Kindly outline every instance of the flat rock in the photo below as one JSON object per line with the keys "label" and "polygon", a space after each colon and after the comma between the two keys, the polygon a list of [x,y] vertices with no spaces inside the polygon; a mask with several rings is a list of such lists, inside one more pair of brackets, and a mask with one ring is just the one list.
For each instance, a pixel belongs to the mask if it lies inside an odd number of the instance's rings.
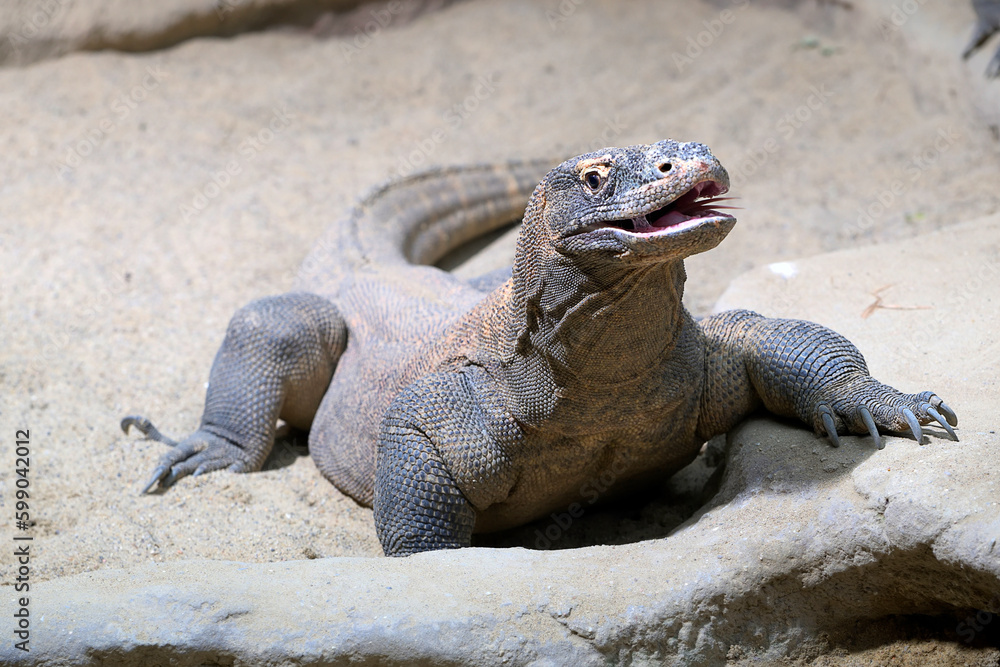
{"label": "flat rock", "polygon": [[[0,654],[6,664],[202,664],[206,662],[265,665],[356,661],[365,664],[717,664],[729,657],[777,658],[813,654],[856,623],[894,615],[942,613],[965,609],[1000,613],[1000,450],[996,433],[997,395],[993,333],[1000,324],[1000,282],[989,277],[1000,270],[1000,215],[897,244],[833,253],[753,272],[736,281],[719,304],[749,306],[781,315],[784,308],[820,321],[830,320],[856,341],[880,376],[904,388],[938,390],[960,414],[960,443],[930,426],[925,446],[907,437],[886,437],[886,449],[877,451],[868,437],[846,437],[839,449],[799,427],[756,418],[731,432],[721,490],[697,515],[665,539],[624,545],[553,551],[477,548],[421,554],[403,559],[336,558],[263,564],[195,560],[91,572],[37,584],[31,589],[32,653],[20,653],[5,643]],[[915,309],[879,308],[863,319],[872,290],[891,281],[897,290],[882,299]],[[12,618],[15,596],[7,593],[0,615]]]}

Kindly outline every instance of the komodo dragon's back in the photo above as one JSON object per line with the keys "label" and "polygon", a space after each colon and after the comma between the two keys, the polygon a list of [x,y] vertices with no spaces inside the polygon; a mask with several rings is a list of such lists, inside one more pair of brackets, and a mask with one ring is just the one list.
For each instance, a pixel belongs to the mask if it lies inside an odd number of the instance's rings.
{"label": "komodo dragon's back", "polygon": [[458,284],[463,282],[439,271],[424,270],[464,243],[521,219],[530,195],[551,166],[548,160],[434,169],[388,182],[375,188],[354,206],[347,219],[329,227],[303,262],[296,283],[296,288],[323,294],[335,295],[361,273],[378,273],[390,277],[416,277],[421,288],[428,279]]}
{"label": "komodo dragon's back", "polygon": [[[237,473],[258,470],[273,446],[277,419],[310,430],[310,453],[325,476],[340,490],[374,509],[376,533],[389,556],[469,545],[473,531],[510,527],[579,503],[582,480],[607,478],[609,495],[674,473],[693,459],[704,441],[726,431],[759,407],[800,420],[839,445],[839,434],[867,432],[881,449],[881,431],[908,432],[923,442],[922,424],[937,423],[953,438],[957,416],[933,391],[905,394],[872,378],[858,349],[833,331],[811,322],[767,318],[749,311],[729,311],[695,322],[682,305],[685,257],[714,248],[737,222],[720,203],[729,186],[728,174],[706,145],[668,140],[649,145],[608,148],[568,160],[546,172],[539,163],[436,170],[378,189],[355,208],[348,221],[331,229],[305,261],[294,293],[258,299],[235,313],[212,367],[201,427],[178,443],[164,437],[143,417],[127,417],[121,422],[175,447],[162,458],[145,490],[223,468]],[[429,265],[464,241],[519,218],[525,212],[511,272],[490,292]]]}

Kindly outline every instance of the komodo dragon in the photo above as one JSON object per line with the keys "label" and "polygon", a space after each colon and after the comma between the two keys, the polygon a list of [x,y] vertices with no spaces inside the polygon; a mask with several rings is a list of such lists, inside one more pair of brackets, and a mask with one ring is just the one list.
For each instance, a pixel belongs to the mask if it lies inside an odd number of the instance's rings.
{"label": "komodo dragon", "polygon": [[[922,435],[920,425],[936,420],[953,438],[957,417],[935,393],[904,394],[871,378],[861,353],[842,336],[811,322],[767,318],[742,309],[695,321],[680,303],[686,275],[683,258],[716,247],[737,221],[714,206],[728,189],[728,174],[704,144],[663,141],[656,144],[604,149],[568,160],[544,175],[540,163],[442,170],[412,177],[374,192],[307,260],[300,275],[301,291],[256,300],[235,313],[212,367],[201,428],[176,444],[139,416],[121,422],[175,447],[162,458],[145,490],[223,468],[236,472],[258,471],[273,445],[278,418],[310,431],[309,450],[322,473],[341,491],[374,510],[377,535],[388,556],[469,545],[472,533],[514,527],[578,501],[581,485],[615,466],[617,490],[669,476],[693,460],[705,440],[728,430],[759,406],[806,423],[838,445],[838,433],[869,433],[881,449],[880,430]],[[512,271],[469,284],[429,264],[460,243],[518,218],[524,212]]]}

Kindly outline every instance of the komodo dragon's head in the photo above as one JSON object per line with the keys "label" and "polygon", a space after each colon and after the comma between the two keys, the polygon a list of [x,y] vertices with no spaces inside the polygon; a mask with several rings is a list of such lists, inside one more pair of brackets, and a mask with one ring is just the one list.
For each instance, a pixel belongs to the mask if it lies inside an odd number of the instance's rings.
{"label": "komodo dragon's head", "polygon": [[535,192],[532,204],[541,208],[537,219],[555,251],[579,259],[608,260],[645,263],[683,258],[715,247],[735,225],[736,218],[718,210],[728,206],[714,206],[729,189],[728,173],[704,144],[666,140],[654,144],[604,149],[568,160],[551,171]]}

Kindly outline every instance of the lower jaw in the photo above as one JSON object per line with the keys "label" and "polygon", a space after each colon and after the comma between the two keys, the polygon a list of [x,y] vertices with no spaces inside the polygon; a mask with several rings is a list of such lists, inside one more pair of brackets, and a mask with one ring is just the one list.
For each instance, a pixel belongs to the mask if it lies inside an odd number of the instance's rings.
{"label": "lower jaw", "polygon": [[694,218],[681,224],[644,233],[628,232],[622,240],[633,256],[646,258],[655,261],[668,261],[682,258],[709,250],[715,247],[724,239],[735,224],[735,217],[715,217],[711,218]]}
{"label": "lower jaw", "polygon": [[687,219],[665,226],[647,225],[643,227],[638,226],[631,230],[623,229],[621,230],[639,237],[648,237],[669,236],[676,234],[705,225],[717,224],[726,221],[729,217],[719,216],[685,217]]}

